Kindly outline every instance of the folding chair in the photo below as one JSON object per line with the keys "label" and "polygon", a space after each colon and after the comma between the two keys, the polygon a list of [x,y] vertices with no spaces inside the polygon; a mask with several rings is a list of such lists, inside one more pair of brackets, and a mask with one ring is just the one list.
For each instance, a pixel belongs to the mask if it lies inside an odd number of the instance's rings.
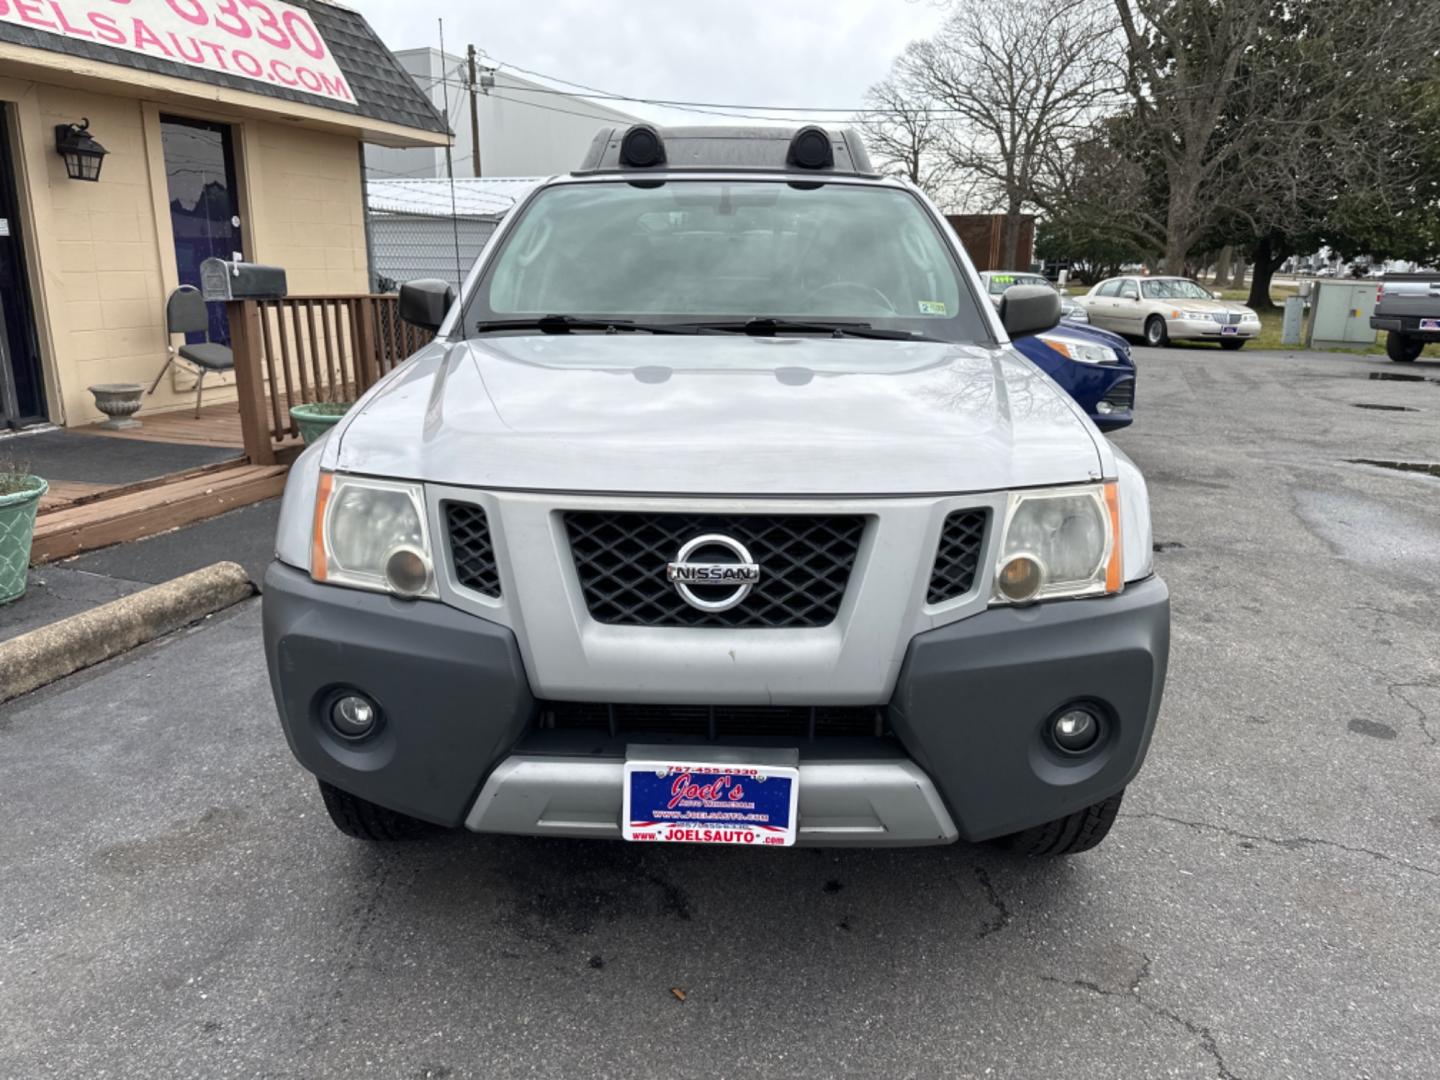
{"label": "folding chair", "polygon": [[208,341],[209,313],[199,290],[193,285],[181,285],[171,293],[166,302],[166,330],[169,335],[202,332],[206,333],[206,341],[195,344],[183,344],[176,349],[173,345],[167,346],[167,358],[148,391],[148,395],[153,395],[166,371],[177,358],[194,365],[197,370],[196,401],[195,416],[199,418],[204,377],[208,373],[234,370],[234,353],[228,346]]}

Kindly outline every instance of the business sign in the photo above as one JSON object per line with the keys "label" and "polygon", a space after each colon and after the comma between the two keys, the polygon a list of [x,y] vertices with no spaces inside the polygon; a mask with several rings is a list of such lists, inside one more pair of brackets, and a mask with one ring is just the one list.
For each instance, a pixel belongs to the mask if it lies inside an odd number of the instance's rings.
{"label": "business sign", "polygon": [[337,63],[306,10],[275,0],[0,0],[0,20],[67,38],[86,41],[310,94],[324,99],[354,104],[354,97]]}

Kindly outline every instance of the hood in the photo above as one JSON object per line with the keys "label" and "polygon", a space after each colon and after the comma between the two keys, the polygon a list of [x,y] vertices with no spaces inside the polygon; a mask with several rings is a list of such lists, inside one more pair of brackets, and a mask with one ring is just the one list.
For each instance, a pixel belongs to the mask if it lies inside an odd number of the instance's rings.
{"label": "hood", "polygon": [[1215,312],[1240,313],[1250,310],[1247,305],[1240,302],[1210,299],[1181,299],[1155,298],[1146,300],[1150,304],[1181,310],[1197,311],[1210,313]]}
{"label": "hood", "polygon": [[334,466],[342,470],[464,486],[528,490],[705,495],[872,495],[977,491],[1084,481],[1102,475],[1107,461],[1084,415],[1051,381],[1011,348],[827,338],[594,334],[513,336],[433,344],[376,386],[336,429]]}

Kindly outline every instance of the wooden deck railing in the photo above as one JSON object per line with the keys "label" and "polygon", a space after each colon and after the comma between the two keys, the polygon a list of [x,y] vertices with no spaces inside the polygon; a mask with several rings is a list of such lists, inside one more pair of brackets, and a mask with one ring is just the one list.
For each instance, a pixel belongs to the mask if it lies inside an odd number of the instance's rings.
{"label": "wooden deck railing", "polygon": [[395,295],[352,294],[325,296],[290,296],[282,299],[233,301],[227,304],[242,428],[247,456],[257,465],[276,462],[278,449],[299,437],[288,410],[294,405],[353,400],[431,339],[431,334],[401,321]]}

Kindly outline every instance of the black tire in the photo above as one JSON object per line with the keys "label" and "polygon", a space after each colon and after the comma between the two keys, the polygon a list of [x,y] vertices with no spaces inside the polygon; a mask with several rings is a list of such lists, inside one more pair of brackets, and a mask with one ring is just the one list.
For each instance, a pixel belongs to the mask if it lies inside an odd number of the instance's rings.
{"label": "black tire", "polygon": [[1144,333],[1145,342],[1148,346],[1159,348],[1168,346],[1169,342],[1167,325],[1162,317],[1156,315],[1151,317],[1145,322]]}
{"label": "black tire", "polygon": [[1403,362],[1412,362],[1419,356],[1424,347],[1424,342],[1400,333],[1391,331],[1387,332],[1386,349],[1387,355],[1392,361]]}
{"label": "black tire", "polygon": [[354,838],[369,841],[397,841],[413,839],[439,831],[438,826],[380,806],[330,785],[322,780],[319,786],[325,806],[333,823],[343,833]]}
{"label": "black tire", "polygon": [[1063,817],[1000,839],[1000,844],[1013,853],[1030,857],[1071,855],[1086,851],[1098,845],[1108,834],[1117,816],[1124,794],[1123,790],[1100,802]]}
{"label": "black tire", "polygon": [[1242,348],[1245,343],[1245,339],[1235,339],[1222,339],[1218,342],[1221,348],[1230,351],[1236,351]]}

